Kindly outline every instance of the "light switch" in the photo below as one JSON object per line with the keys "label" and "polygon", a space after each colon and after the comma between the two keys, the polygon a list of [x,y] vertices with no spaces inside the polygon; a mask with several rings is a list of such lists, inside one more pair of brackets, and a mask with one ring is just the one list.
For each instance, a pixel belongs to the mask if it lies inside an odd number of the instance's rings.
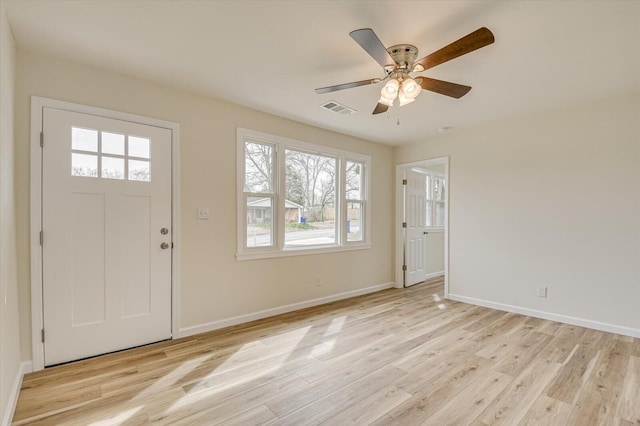
{"label": "light switch", "polygon": [[201,207],[197,209],[197,213],[198,219],[203,220],[208,220],[210,215],[210,208]]}

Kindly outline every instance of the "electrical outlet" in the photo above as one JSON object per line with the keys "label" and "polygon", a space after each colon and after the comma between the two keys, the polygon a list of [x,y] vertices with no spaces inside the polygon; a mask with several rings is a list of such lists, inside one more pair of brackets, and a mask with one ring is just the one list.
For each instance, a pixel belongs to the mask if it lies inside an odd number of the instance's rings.
{"label": "electrical outlet", "polygon": [[197,210],[197,215],[198,219],[203,220],[208,220],[210,215],[210,208],[200,207]]}
{"label": "electrical outlet", "polygon": [[545,286],[538,286],[537,289],[537,296],[539,297],[546,298],[547,296],[547,287]]}
{"label": "electrical outlet", "polygon": [[322,286],[324,282],[324,281],[323,277],[321,275],[317,275],[316,277],[315,284],[317,286]]}

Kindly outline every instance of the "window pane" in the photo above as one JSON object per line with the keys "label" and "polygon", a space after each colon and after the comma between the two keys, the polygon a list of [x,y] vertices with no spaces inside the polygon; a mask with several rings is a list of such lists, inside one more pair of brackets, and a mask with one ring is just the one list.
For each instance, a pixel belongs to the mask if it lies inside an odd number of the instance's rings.
{"label": "window pane", "polygon": [[444,201],[445,193],[445,182],[444,178],[440,177],[434,177],[434,199],[438,201]]}
{"label": "window pane", "polygon": [[435,226],[444,226],[445,210],[445,206],[444,202],[437,202],[435,216],[436,216],[435,223],[436,221]]}
{"label": "window pane", "polygon": [[133,160],[129,160],[128,163],[129,170],[129,174],[128,179],[134,181],[143,181],[150,182],[150,163],[147,161]]}
{"label": "window pane", "polygon": [[363,186],[364,166],[362,162],[346,161],[346,182],[345,191],[347,199],[356,200],[364,200],[363,191]]}
{"label": "window pane", "polygon": [[72,149],[76,150],[80,150],[93,152],[97,152],[98,148],[98,132],[94,130],[72,127]]}
{"label": "window pane", "polygon": [[274,193],[274,188],[273,162],[274,148],[270,145],[252,142],[245,142],[245,168],[244,191],[258,193]]}
{"label": "window pane", "polygon": [[124,155],[124,135],[105,132],[102,132],[102,153],[112,154],[119,155]]}
{"label": "window pane", "polygon": [[246,243],[247,247],[264,247],[273,246],[273,225],[272,221],[274,200],[270,197],[247,197],[247,239]]}
{"label": "window pane", "polygon": [[335,202],[337,159],[332,157],[291,150],[286,150],[285,155],[285,203],[292,207],[286,208],[285,211],[298,206],[302,213],[297,222],[287,222],[285,229],[285,246],[306,246],[330,244],[336,244]]}
{"label": "window pane", "polygon": [[429,227],[433,226],[433,219],[432,221],[433,214],[432,210],[433,202],[434,201],[428,200],[426,202],[426,226]]}
{"label": "window pane", "polygon": [[101,177],[111,179],[124,179],[124,158],[117,158],[102,156],[102,172]]}
{"label": "window pane", "polygon": [[363,239],[363,209],[362,203],[349,202],[351,203],[347,203],[347,241],[362,241]]}
{"label": "window pane", "polygon": [[88,155],[82,154],[72,153],[72,166],[71,175],[75,176],[98,177],[98,159],[96,155]]}
{"label": "window pane", "polygon": [[148,138],[134,137],[136,136],[128,136],[128,155],[134,157],[146,158],[150,158],[150,142]]}
{"label": "window pane", "polygon": [[433,198],[431,187],[432,182],[432,178],[430,175],[426,175],[426,187],[425,185],[426,190],[426,194],[427,200],[432,200]]}

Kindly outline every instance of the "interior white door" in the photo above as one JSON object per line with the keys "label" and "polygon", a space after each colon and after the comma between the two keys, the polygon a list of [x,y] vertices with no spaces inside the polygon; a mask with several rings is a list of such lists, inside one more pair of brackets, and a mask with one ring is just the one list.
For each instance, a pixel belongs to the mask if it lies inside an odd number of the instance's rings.
{"label": "interior white door", "polygon": [[52,365],[171,338],[171,130],[162,128],[45,107],[42,114],[44,139],[42,173],[43,284],[44,352],[45,365]]}
{"label": "interior white door", "polygon": [[405,286],[410,286],[425,280],[427,275],[425,266],[426,258],[426,175],[407,169],[405,172],[405,178],[408,182],[405,186],[405,219],[406,223],[405,244],[405,263],[406,267],[405,280]]}

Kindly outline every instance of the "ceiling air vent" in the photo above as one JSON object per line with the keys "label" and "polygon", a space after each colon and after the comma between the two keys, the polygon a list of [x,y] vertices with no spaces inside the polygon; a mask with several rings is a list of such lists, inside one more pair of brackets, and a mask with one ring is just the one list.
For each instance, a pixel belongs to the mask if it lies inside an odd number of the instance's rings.
{"label": "ceiling air vent", "polygon": [[356,112],[356,110],[354,109],[341,104],[335,101],[330,101],[320,106],[321,107],[339,114],[349,116]]}

